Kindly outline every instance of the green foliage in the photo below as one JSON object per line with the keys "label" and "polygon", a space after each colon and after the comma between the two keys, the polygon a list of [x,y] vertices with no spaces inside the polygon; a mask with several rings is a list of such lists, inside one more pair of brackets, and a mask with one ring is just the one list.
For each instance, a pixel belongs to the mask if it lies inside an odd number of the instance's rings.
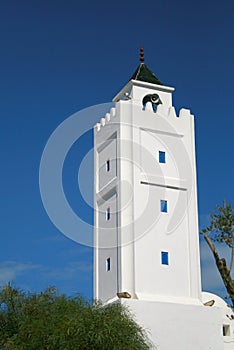
{"label": "green foliage", "polygon": [[91,304],[80,297],[69,298],[64,295],[59,295],[57,291],[54,287],[49,288],[42,293],[27,294],[7,285],[0,290],[0,349],[25,350],[100,350],[118,350],[122,349],[141,350],[151,349],[143,329],[134,322],[130,315],[128,310],[119,304],[113,304],[105,307],[100,303]]}
{"label": "green foliage", "polygon": [[216,210],[217,211],[212,212],[210,216],[210,225],[206,228],[201,231],[202,234],[207,234],[211,235],[211,238],[213,241],[222,242],[226,244],[231,248],[233,248],[234,244],[234,209],[230,203],[228,205],[225,200],[222,206],[217,205]]}
{"label": "green foliage", "polygon": [[[225,287],[232,303],[232,307],[234,307],[234,280],[232,279],[231,272],[233,266],[234,258],[234,210],[231,204],[227,204],[225,200],[222,207],[217,204],[216,211],[212,212],[210,216],[210,225],[204,229],[200,232],[204,237],[213,255],[219,272]],[[227,245],[230,250],[230,263],[228,267],[225,258],[220,258],[218,251],[216,248],[216,243],[223,243]]]}

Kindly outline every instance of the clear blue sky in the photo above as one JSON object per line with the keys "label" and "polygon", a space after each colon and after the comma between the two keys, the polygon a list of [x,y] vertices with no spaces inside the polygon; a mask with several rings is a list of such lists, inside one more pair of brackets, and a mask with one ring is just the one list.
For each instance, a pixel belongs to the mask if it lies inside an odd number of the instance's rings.
{"label": "clear blue sky", "polygon": [[[0,59],[1,171],[1,192],[0,285],[10,281],[22,289],[40,291],[50,285],[55,285],[62,292],[72,295],[79,293],[92,298],[92,249],[75,243],[57,230],[48,217],[41,202],[38,179],[41,155],[48,139],[57,126],[74,113],[86,107],[111,101],[113,97],[128,80],[139,64],[138,57],[139,46],[144,46],[146,63],[164,84],[175,87],[174,102],[177,111],[182,107],[190,108],[196,119],[196,135],[199,209],[200,224],[207,224],[207,216],[213,208],[225,198],[229,200],[233,199],[233,139],[234,115],[233,111],[234,55],[233,41],[234,31],[234,1],[199,1],[194,2],[165,0],[153,1],[85,1],[69,0],[45,1],[3,1],[0,5]],[[64,178],[67,184],[67,195],[76,212],[92,224],[92,211],[81,199],[77,186],[77,173],[82,152],[92,146],[90,134],[83,138],[83,145],[76,145],[67,161]],[[202,244],[203,288],[225,295],[215,270],[210,269],[209,253]]]}

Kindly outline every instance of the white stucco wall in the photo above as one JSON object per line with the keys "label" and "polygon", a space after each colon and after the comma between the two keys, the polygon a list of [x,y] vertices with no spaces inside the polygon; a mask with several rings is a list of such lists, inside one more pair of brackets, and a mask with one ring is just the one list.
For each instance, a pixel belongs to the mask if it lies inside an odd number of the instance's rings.
{"label": "white stucco wall", "polygon": [[221,320],[222,324],[222,328],[223,348],[225,350],[233,350],[234,348],[234,314],[233,310],[229,307],[223,299],[216,295],[212,293],[204,292],[202,292],[202,299],[203,303],[210,302],[208,301],[212,301],[215,303],[210,308],[217,309],[220,311]]}
{"label": "white stucco wall", "polygon": [[[198,241],[196,173],[195,163],[194,134],[193,116],[186,110],[181,111],[178,118],[172,104],[172,91],[175,89],[134,81],[126,87],[132,99],[116,101],[116,111],[106,115],[95,128],[95,167],[96,239],[99,248],[106,246],[104,236],[107,242],[115,242],[119,247],[112,247],[113,261],[117,260],[116,270],[109,272],[99,266],[104,263],[107,253],[102,249],[96,250],[96,292],[95,297],[100,298],[106,301],[115,297],[117,292],[127,291],[134,297],[156,299],[161,295],[176,296],[183,298],[200,298],[201,289],[200,282],[199,248]],[[155,114],[149,105],[146,110],[142,110],[142,100],[145,94],[157,93],[162,101]],[[108,205],[105,201],[116,192],[116,205],[111,209],[116,215],[115,221],[105,222],[105,216],[97,213]],[[166,164],[158,163],[158,151],[166,151]],[[160,262],[162,252],[167,252],[169,256],[169,265],[165,266]],[[168,205],[168,213],[160,213],[160,200],[166,200]],[[117,287],[116,293],[104,293],[104,288],[100,287],[98,293],[98,286],[106,284],[106,289],[114,292],[113,285]],[[117,274],[116,284],[110,276],[112,272]],[[116,229],[110,230],[110,223],[116,223]],[[106,161],[110,161],[110,170],[106,170]],[[109,234],[103,234],[105,230],[109,230]]]}
{"label": "white stucco wall", "polygon": [[188,305],[181,303],[148,301],[136,300],[125,300],[123,303],[128,306],[135,317],[135,319],[148,333],[148,335],[153,343],[154,343],[157,350],[168,350],[172,349],[179,350],[219,350],[224,349],[222,337],[222,327],[220,310],[197,305]]}

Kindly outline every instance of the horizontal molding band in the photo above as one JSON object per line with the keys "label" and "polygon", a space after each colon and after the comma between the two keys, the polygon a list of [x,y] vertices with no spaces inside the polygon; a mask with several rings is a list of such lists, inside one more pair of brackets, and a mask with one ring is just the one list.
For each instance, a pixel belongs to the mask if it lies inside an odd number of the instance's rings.
{"label": "horizontal molding band", "polygon": [[154,183],[144,181],[140,181],[141,184],[154,186],[164,188],[174,189],[176,190],[187,191],[187,189],[185,188],[179,187],[168,185],[166,185]]}

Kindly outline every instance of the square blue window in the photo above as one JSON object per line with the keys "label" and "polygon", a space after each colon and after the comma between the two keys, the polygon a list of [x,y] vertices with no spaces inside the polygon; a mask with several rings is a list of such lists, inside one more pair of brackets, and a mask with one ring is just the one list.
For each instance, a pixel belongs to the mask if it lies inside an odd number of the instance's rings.
{"label": "square blue window", "polygon": [[162,151],[159,151],[159,163],[166,163],[166,153]]}
{"label": "square blue window", "polygon": [[160,200],[160,208],[161,212],[167,213],[168,211],[168,209],[167,200]]}
{"label": "square blue window", "polygon": [[111,267],[111,263],[110,258],[107,258],[106,261],[106,271],[110,271]]}
{"label": "square blue window", "polygon": [[168,252],[161,252],[161,263],[164,265],[169,265],[169,261]]}

